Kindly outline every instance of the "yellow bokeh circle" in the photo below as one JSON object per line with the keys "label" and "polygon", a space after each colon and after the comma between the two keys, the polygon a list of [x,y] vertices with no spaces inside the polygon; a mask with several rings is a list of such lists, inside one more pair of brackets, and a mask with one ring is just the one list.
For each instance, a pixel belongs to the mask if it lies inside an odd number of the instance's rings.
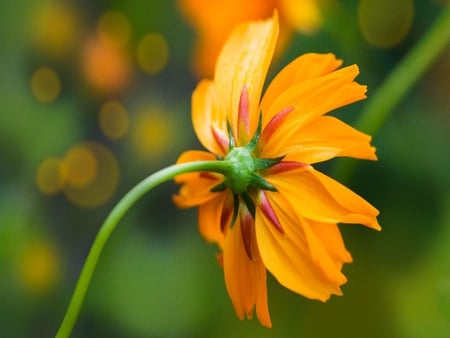
{"label": "yellow bokeh circle", "polygon": [[156,33],[149,33],[140,40],[137,49],[137,60],[138,64],[143,71],[151,74],[155,74],[161,71],[166,65],[168,61],[169,55],[169,47],[166,40],[162,34]]}
{"label": "yellow bokeh circle", "polygon": [[17,266],[18,268],[18,277],[21,284],[30,292],[34,294],[44,293],[51,290],[54,287],[60,276],[60,261],[58,253],[55,247],[51,244],[44,241],[36,241],[26,244],[20,252]]}
{"label": "yellow bokeh circle", "polygon": [[128,131],[129,121],[128,114],[126,108],[119,101],[111,100],[106,102],[101,106],[99,114],[99,124],[102,131],[109,139],[116,140],[124,137]]}
{"label": "yellow bokeh circle", "polygon": [[119,48],[125,46],[128,42],[131,35],[131,25],[129,19],[122,12],[116,11],[111,10],[106,12],[100,17],[97,28],[97,33],[100,39],[109,46]]}
{"label": "yellow bokeh circle", "polygon": [[67,199],[76,205],[83,207],[90,208],[97,207],[109,201],[116,190],[119,180],[119,169],[117,161],[113,153],[105,146],[97,142],[84,142],[70,149],[65,157],[66,179],[66,184],[63,189],[65,195]]}
{"label": "yellow bokeh circle", "polygon": [[381,48],[390,48],[400,43],[407,35],[411,27],[413,19],[414,9],[413,0],[361,0],[358,9],[358,15],[359,25],[362,33],[367,42],[376,47]]}
{"label": "yellow bokeh circle", "polygon": [[131,134],[133,145],[136,151],[145,157],[159,156],[163,154],[171,144],[171,132],[173,132],[171,119],[163,112],[154,108],[144,109],[135,114]]}
{"label": "yellow bokeh circle", "polygon": [[52,195],[57,193],[61,190],[64,185],[64,178],[61,170],[62,164],[62,160],[56,157],[49,157],[42,161],[39,166],[37,170],[36,177],[36,183],[40,191],[44,194],[48,195]]}
{"label": "yellow bokeh circle", "polygon": [[94,179],[97,174],[97,160],[95,156],[90,148],[83,145],[79,145],[81,146],[76,146],[69,150],[64,158],[64,175],[66,184],[75,187],[81,188],[86,186]]}
{"label": "yellow bokeh circle", "polygon": [[52,57],[59,58],[65,57],[72,52],[75,47],[81,31],[80,28],[81,24],[80,16],[76,6],[70,4],[66,1],[46,1],[39,4],[31,22],[31,33],[34,37],[35,42],[40,51]]}
{"label": "yellow bokeh circle", "polygon": [[52,69],[47,67],[41,67],[36,70],[31,76],[30,85],[32,93],[36,99],[44,103],[51,103],[57,98],[60,93],[61,89],[61,84],[60,79],[56,72]]}

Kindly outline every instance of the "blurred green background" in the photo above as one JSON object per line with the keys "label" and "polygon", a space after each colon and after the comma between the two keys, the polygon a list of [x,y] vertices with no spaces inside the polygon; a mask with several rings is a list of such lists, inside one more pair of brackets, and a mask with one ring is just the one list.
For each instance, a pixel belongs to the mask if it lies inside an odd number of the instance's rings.
{"label": "blurred green background", "polygon": [[[122,195],[147,175],[174,162],[184,149],[200,149],[190,123],[190,96],[198,80],[193,74],[191,57],[196,35],[181,13],[177,1],[87,1],[17,0],[0,3],[0,337],[52,337],[58,329],[88,250],[104,218]],[[348,185],[380,209],[381,233],[352,225],[341,226],[345,241],[355,261],[343,269],[349,280],[343,288],[344,297],[334,297],[325,304],[291,294],[270,277],[268,293],[273,329],[265,329],[255,320],[238,321],[225,289],[222,271],[214,258],[218,248],[203,241],[196,229],[196,210],[177,210],[170,201],[177,188],[172,182],[154,190],[130,210],[113,235],[103,254],[72,337],[450,337],[450,82],[450,51],[448,47],[392,114],[372,141],[378,150],[379,162],[361,164]],[[323,26],[313,35],[295,34],[272,68],[271,74],[303,52],[333,52],[347,64],[357,63],[361,71],[358,81],[369,85],[369,99],[388,74],[431,25],[447,1],[440,0],[362,1],[332,1],[332,9],[324,12]],[[335,113],[352,124],[367,102],[360,102]],[[328,171],[331,167],[324,164],[321,169]]]}

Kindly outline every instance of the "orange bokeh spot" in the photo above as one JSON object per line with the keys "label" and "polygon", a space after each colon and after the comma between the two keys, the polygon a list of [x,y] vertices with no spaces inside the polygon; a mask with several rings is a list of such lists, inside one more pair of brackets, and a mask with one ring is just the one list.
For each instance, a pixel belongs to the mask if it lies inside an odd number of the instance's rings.
{"label": "orange bokeh spot", "polygon": [[110,93],[118,92],[126,87],[131,80],[132,70],[130,58],[124,50],[116,48],[112,48],[98,39],[91,39],[86,44],[82,53],[81,65],[84,77],[93,88],[101,92]]}

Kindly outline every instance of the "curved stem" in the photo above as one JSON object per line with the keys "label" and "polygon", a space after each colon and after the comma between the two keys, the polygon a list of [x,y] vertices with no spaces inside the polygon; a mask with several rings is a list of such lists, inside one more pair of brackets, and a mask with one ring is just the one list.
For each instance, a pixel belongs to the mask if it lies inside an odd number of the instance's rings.
{"label": "curved stem", "polygon": [[[426,34],[411,50],[391,73],[368,102],[356,123],[355,127],[360,130],[373,136],[380,128],[394,108],[439,55],[446,46],[447,48],[450,37],[450,5],[447,5],[440,14]],[[344,161],[340,160],[334,168],[335,175],[345,181],[348,180],[356,167],[356,161]]]}
{"label": "curved stem", "polygon": [[56,335],[56,338],[62,338],[69,337],[75,324],[82,305],[94,271],[100,255],[105,244],[119,221],[130,207],[146,193],[160,184],[170,180],[176,176],[185,173],[197,171],[210,171],[225,174],[229,173],[230,164],[225,161],[200,161],[173,165],[163,169],[151,175],[143,180],[127,193],[116,205],[110,213],[102,225],[93,243],[81,272],[63,321]]}

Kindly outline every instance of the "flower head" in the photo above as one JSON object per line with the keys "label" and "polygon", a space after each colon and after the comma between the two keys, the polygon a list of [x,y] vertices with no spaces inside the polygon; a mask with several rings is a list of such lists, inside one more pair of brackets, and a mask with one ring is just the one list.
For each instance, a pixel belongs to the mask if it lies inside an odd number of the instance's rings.
{"label": "flower head", "polygon": [[262,325],[270,327],[271,323],[267,304],[266,271],[270,272],[283,286],[308,298],[326,301],[332,294],[341,295],[340,286],[347,281],[341,270],[343,264],[353,259],[345,247],[337,223],[359,223],[375,229],[381,229],[376,218],[378,211],[362,198],[339,183],[314,169],[313,164],[339,156],[376,160],[375,149],[370,146],[370,136],[363,134],[337,119],[325,114],[332,110],[365,98],[366,87],[353,81],[359,72],[356,65],[338,69],[342,62],[330,54],[305,54],[291,62],[272,81],[262,96],[262,89],[275,46],[278,32],[278,18],[276,13],[268,20],[242,24],[235,29],[224,46],[217,62],[214,80],[202,80],[192,95],[192,118],[195,131],[200,141],[207,151],[187,151],[180,156],[178,163],[203,160],[224,160],[231,167],[229,175],[206,172],[182,174],[175,180],[183,186],[173,200],[181,207],[199,206],[199,230],[206,240],[216,242],[222,251],[220,258],[224,271],[226,287],[239,318],[252,317],[254,308]]}

